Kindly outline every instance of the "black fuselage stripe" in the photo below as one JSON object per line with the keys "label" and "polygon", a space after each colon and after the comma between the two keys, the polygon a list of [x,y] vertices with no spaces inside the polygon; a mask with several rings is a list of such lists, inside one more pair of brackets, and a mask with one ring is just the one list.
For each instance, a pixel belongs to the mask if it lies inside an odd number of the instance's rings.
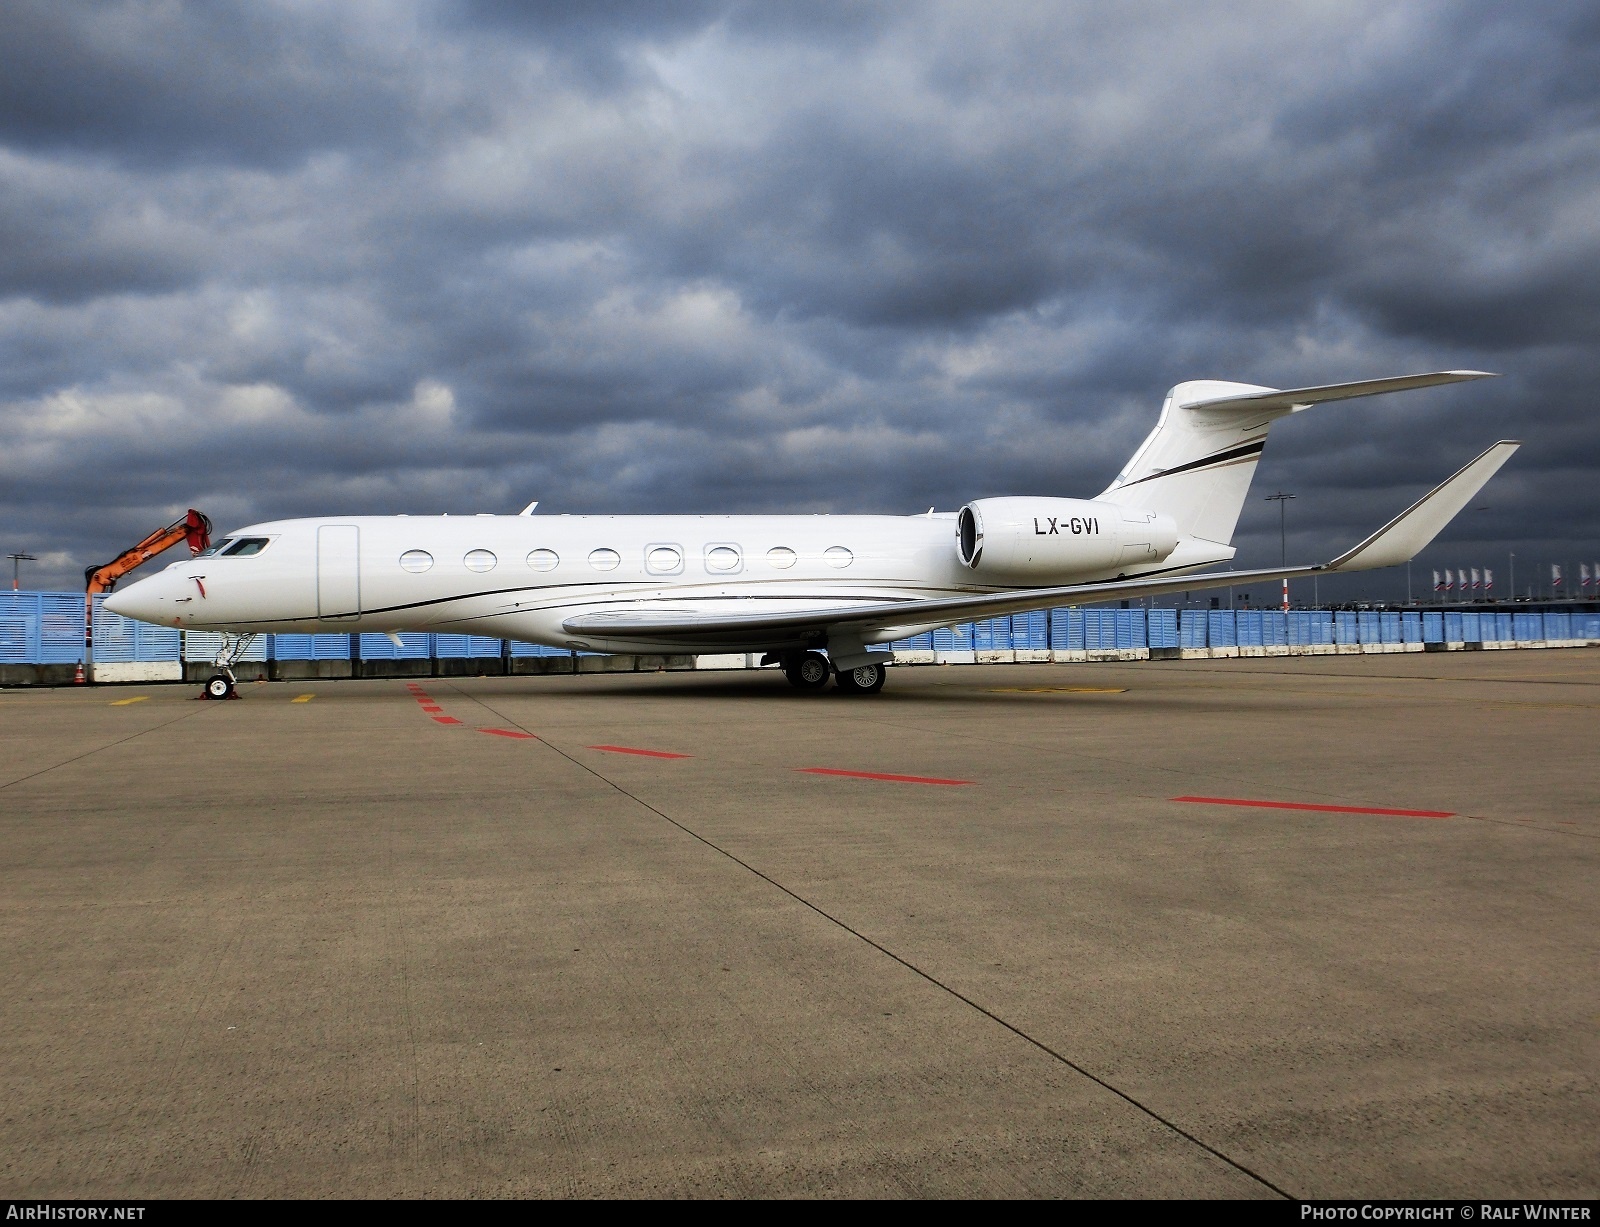
{"label": "black fuselage stripe", "polygon": [[1145,482],[1243,459],[1262,453],[1266,441],[1264,437],[1257,441],[1143,477],[1127,484],[1124,488]]}

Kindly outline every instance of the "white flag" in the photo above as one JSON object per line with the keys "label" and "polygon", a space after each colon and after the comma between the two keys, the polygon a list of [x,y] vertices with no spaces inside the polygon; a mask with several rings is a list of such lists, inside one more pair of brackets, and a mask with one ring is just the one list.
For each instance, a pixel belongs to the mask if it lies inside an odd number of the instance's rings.
{"label": "white flag", "polygon": [[1443,584],[1439,570],[1433,570],[1433,591],[1443,591]]}
{"label": "white flag", "polygon": [[1453,579],[1453,572],[1449,569],[1444,570],[1444,587],[1446,592],[1453,591],[1454,586]]}
{"label": "white flag", "polygon": [[1586,564],[1580,564],[1580,587],[1586,589],[1590,586],[1591,578],[1590,567]]}
{"label": "white flag", "polygon": [[1484,573],[1484,587],[1486,591],[1493,591],[1493,570],[1485,568]]}
{"label": "white flag", "polygon": [[1471,568],[1471,586],[1474,591],[1481,589],[1481,574],[1478,568]]}
{"label": "white flag", "polygon": [[1551,564],[1552,588],[1559,588],[1562,583],[1562,567],[1558,564]]}

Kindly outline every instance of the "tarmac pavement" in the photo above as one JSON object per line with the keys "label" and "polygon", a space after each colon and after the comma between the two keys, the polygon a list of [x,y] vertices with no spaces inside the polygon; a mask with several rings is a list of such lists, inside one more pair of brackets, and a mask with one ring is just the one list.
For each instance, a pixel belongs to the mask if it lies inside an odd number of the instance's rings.
{"label": "tarmac pavement", "polygon": [[0,691],[0,1171],[9,1197],[722,1196],[1595,1197],[1600,1191],[1597,746],[1600,650],[894,669],[878,697],[794,693],[774,671],[271,683],[242,686],[240,702],[195,702],[196,685]]}

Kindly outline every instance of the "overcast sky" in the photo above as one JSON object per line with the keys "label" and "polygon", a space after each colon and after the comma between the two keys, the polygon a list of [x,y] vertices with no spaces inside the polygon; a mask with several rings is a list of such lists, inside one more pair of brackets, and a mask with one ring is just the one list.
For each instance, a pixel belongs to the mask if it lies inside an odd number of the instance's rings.
{"label": "overcast sky", "polygon": [[1276,426],[1239,531],[1239,566],[1277,561],[1278,512],[1260,496],[1287,489],[1291,561],[1347,546],[1500,436],[1528,444],[1419,566],[1506,565],[1600,560],[1600,6],[1579,4],[1294,4],[720,3],[674,0],[213,3],[9,0],[0,16],[0,551],[31,550],[24,586],[81,588],[81,573],[195,505],[225,529],[284,515],[541,511],[921,511],[1003,492],[1093,496],[1141,441],[1173,382],[1213,377],[1288,387],[1446,368],[1503,371],[1501,379],[1320,408]]}

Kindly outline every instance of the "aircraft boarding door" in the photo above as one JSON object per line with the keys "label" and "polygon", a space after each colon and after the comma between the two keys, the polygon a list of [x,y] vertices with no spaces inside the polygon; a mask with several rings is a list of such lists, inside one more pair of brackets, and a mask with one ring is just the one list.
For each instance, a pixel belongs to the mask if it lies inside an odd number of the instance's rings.
{"label": "aircraft boarding door", "polygon": [[359,528],[354,525],[322,525],[317,530],[317,584],[318,618],[325,620],[349,620],[359,616],[360,606],[359,562]]}

